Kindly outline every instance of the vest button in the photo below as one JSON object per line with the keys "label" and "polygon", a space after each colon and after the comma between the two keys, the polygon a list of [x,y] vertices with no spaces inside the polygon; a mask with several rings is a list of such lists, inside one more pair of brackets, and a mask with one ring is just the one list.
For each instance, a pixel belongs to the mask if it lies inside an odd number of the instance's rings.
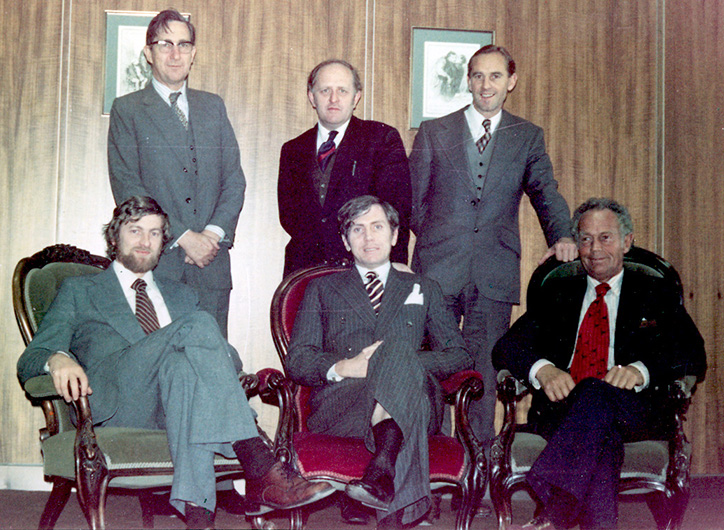
{"label": "vest button", "polygon": [[191,198],[189,198],[191,197],[187,198],[186,197],[185,202],[188,204],[192,203],[191,202]]}
{"label": "vest button", "polygon": [[478,233],[479,232],[479,228],[477,227],[474,228],[474,233]]}

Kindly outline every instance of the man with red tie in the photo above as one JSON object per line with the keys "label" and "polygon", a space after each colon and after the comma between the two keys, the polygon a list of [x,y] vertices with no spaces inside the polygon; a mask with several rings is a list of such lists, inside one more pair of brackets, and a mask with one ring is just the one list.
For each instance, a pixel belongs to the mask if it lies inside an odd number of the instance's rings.
{"label": "man with red tie", "polygon": [[522,528],[534,530],[569,528],[579,523],[582,529],[614,529],[617,524],[618,479],[623,461],[623,444],[651,437],[657,433],[660,402],[655,399],[654,391],[685,375],[694,375],[703,380],[706,369],[706,358],[702,339],[676,292],[667,287],[661,279],[623,268],[624,255],[633,244],[633,223],[626,208],[613,200],[592,198],[581,205],[573,214],[574,235],[586,276],[556,279],[547,282],[536,306],[531,306],[494,347],[493,360],[496,369],[508,369],[516,377],[528,381],[536,390],[529,420],[549,442],[528,473],[527,480],[544,508],[540,515]]}

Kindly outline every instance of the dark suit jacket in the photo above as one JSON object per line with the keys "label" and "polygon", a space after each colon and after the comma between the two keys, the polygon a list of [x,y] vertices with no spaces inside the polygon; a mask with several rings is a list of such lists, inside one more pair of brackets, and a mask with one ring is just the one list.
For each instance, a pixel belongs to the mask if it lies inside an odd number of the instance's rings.
{"label": "dark suit jacket", "polygon": [[411,225],[417,237],[412,264],[413,269],[437,281],[446,295],[457,294],[471,280],[487,299],[518,304],[520,295],[520,244],[518,214],[522,193],[526,193],[536,211],[549,246],[562,237],[571,237],[569,208],[558,191],[550,160],[546,153],[542,129],[505,111],[496,130],[491,161],[479,201],[466,154],[466,143],[471,137],[463,109],[443,117],[421,123],[410,157],[413,197]]}
{"label": "dark suit jacket", "polygon": [[[114,384],[113,361],[118,353],[146,337],[127,301],[113,268],[109,268],[100,274],[68,278],[63,284],[33,339],[21,356],[17,364],[19,380],[23,383],[29,378],[46,373],[44,367],[50,356],[59,350],[68,353],[85,369],[93,388],[94,422],[100,422],[110,417],[116,407],[116,388]],[[183,284],[154,278],[173,320],[198,310],[198,298],[191,288]]]}
{"label": "dark suit jacket", "polygon": [[[201,281],[209,288],[232,288],[228,249],[233,243],[237,222],[244,200],[245,180],[240,163],[239,148],[222,100],[218,95],[187,88],[190,122],[195,141],[193,152],[188,149],[187,136],[177,117],[149,83],[146,88],[114,100],[111,112],[108,139],[108,158],[111,187],[117,205],[132,195],[147,195],[153,197],[169,216],[174,240],[188,230],[201,232],[208,223],[224,229],[228,241],[211,264],[201,271]],[[185,267],[196,267],[184,264],[185,252],[179,247],[165,251],[155,272],[159,275],[174,279],[180,279]],[[194,175],[194,164],[191,158],[195,158],[198,175]]]}
{"label": "dark suit jacket", "polygon": [[[404,344],[420,351],[426,331],[429,335],[431,350],[418,352],[424,366],[431,375],[441,380],[461,370],[471,368],[473,363],[465,348],[463,339],[451,313],[446,309],[439,286],[433,281],[418,275],[399,272],[393,268],[389,275],[379,316],[375,315],[358,271],[354,267],[348,271],[324,277],[309,283],[304,300],[296,319],[286,363],[287,372],[296,383],[314,387],[313,395],[321,391],[333,390],[339,383],[330,383],[326,378],[329,368],[342,359],[354,357],[364,348],[379,340],[384,341],[372,357],[372,363],[377,356],[394,355],[396,344]],[[420,286],[423,304],[405,304],[416,284]],[[325,402],[326,414],[339,418],[333,398]]]}
{"label": "dark suit jacket", "polygon": [[392,260],[403,263],[408,262],[409,221],[411,196],[409,168],[401,138],[396,129],[380,122],[361,120],[353,116],[336,153],[324,206],[320,205],[313,178],[316,161],[317,126],[284,144],[281,151],[278,185],[278,202],[281,225],[292,238],[286,247],[284,274],[326,262],[338,262],[352,257],[344,248],[338,228],[337,211],[348,200],[361,195],[370,194],[388,202],[397,209],[401,219],[401,223],[398,241],[392,252]]}
{"label": "dark suit jacket", "polygon": [[[692,374],[703,380],[706,369],[706,357],[703,340],[676,293],[668,289],[661,280],[633,271],[624,271],[616,325],[614,347],[615,363],[625,365],[639,360],[649,369],[650,381],[648,390],[641,393],[643,397],[667,386],[673,379]],[[493,351],[493,363],[496,369],[508,369],[517,378],[527,381],[530,369],[537,360],[544,358],[566,371],[573,354],[581,308],[586,288],[585,276],[574,278],[551,280],[538,299],[539,303],[528,310],[496,345]],[[547,398],[541,393],[534,400],[534,411],[547,407]]]}

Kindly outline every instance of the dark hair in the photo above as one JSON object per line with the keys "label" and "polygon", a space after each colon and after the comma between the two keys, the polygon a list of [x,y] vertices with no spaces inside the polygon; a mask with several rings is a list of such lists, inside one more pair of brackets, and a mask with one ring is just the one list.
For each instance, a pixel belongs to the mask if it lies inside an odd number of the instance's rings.
{"label": "dark hair", "polygon": [[150,45],[156,40],[158,33],[162,30],[168,31],[170,22],[176,21],[184,23],[188,28],[190,35],[190,42],[195,44],[195,29],[192,23],[188,20],[175,9],[167,9],[157,14],[150,22],[146,34],[146,45]]}
{"label": "dark hair", "polygon": [[338,211],[338,221],[341,234],[346,237],[355,219],[366,213],[375,205],[381,206],[385,214],[393,232],[399,227],[399,215],[396,209],[391,205],[375,196],[369,195],[363,195],[354,198],[346,202]]}
{"label": "dark hair", "polygon": [[622,238],[632,233],[634,228],[632,219],[626,207],[614,200],[609,198],[589,198],[575,210],[572,219],[572,230],[575,241],[578,241],[580,221],[584,214],[593,210],[611,210],[617,217],[619,225],[619,231]]}
{"label": "dark hair", "polygon": [[362,83],[358,71],[347,61],[340,59],[328,59],[315,66],[308,76],[307,85],[308,91],[312,91],[321,70],[323,68],[329,65],[338,64],[349,69],[353,77],[353,85],[356,93],[362,91]]}
{"label": "dark hair", "polygon": [[117,257],[118,245],[121,227],[130,222],[135,222],[148,215],[160,215],[163,219],[163,233],[162,250],[171,241],[170,223],[167,215],[160,206],[153,198],[145,196],[132,196],[114,209],[112,220],[103,227],[103,234],[106,242],[107,248],[106,252],[109,259],[113,260]]}
{"label": "dark hair", "polygon": [[507,62],[508,75],[511,76],[516,72],[516,63],[507,49],[501,46],[491,45],[486,45],[475,52],[471,57],[468,63],[468,77],[470,77],[473,61],[477,56],[486,54],[499,53],[502,55]]}

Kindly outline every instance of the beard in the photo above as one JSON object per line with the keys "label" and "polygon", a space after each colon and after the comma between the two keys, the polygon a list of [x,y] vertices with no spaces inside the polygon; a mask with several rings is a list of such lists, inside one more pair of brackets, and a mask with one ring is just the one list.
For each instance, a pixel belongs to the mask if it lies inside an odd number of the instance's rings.
{"label": "beard", "polygon": [[160,251],[155,253],[152,252],[146,259],[142,259],[133,254],[134,249],[131,249],[128,253],[124,253],[119,249],[116,259],[125,267],[133,273],[142,274],[152,270],[157,266],[160,256]]}

